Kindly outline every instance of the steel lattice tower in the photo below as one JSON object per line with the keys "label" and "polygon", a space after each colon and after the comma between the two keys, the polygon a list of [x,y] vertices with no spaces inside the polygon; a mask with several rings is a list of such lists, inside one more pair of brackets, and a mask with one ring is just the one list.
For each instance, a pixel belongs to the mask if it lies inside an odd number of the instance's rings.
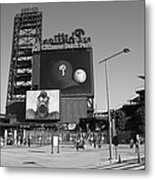
{"label": "steel lattice tower", "polygon": [[17,14],[14,19],[13,41],[12,42],[12,51],[10,67],[9,78],[8,82],[7,99],[6,106],[8,106],[14,102],[25,101],[26,91],[32,89],[32,65],[33,61],[32,57],[34,51],[40,51],[41,46],[42,28],[42,12],[37,9],[39,8],[25,8],[27,9],[22,9],[20,14]]}

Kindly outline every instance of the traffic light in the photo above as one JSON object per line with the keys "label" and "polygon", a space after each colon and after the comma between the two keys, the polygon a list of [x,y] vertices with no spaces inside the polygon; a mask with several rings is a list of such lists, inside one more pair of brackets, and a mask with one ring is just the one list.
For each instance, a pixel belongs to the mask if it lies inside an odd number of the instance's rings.
{"label": "traffic light", "polygon": [[111,109],[113,110],[110,110],[111,117],[112,127],[112,135],[113,137],[116,136],[116,129],[115,116],[115,110]]}
{"label": "traffic light", "polygon": [[110,112],[111,120],[114,119],[115,119],[115,113],[114,109],[111,109]]}

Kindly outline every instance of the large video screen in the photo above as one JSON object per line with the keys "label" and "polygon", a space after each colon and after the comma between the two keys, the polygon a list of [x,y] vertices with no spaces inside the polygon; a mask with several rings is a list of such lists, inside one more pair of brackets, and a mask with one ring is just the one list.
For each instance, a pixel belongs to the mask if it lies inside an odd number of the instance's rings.
{"label": "large video screen", "polygon": [[26,96],[26,119],[38,119],[45,120],[43,119],[55,120],[59,120],[60,118],[60,91],[58,90],[38,90],[34,91],[27,91]]}
{"label": "large video screen", "polygon": [[40,88],[43,89],[61,89],[61,94],[64,95],[84,95],[93,95],[93,78],[92,53],[92,49],[80,49],[74,50],[70,49],[68,50],[51,50],[43,51],[41,52],[40,71]]}

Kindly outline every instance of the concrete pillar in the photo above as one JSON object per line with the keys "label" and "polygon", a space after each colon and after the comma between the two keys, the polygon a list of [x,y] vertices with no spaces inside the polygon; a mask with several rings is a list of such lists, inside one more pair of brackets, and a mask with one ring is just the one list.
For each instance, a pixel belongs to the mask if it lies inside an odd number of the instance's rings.
{"label": "concrete pillar", "polygon": [[23,139],[26,139],[26,130],[24,128],[23,133]]}
{"label": "concrete pillar", "polygon": [[17,145],[17,130],[14,130],[14,145]]}
{"label": "concrete pillar", "polygon": [[4,136],[5,141],[5,145],[7,145],[7,143],[8,131],[9,130],[5,129]]}

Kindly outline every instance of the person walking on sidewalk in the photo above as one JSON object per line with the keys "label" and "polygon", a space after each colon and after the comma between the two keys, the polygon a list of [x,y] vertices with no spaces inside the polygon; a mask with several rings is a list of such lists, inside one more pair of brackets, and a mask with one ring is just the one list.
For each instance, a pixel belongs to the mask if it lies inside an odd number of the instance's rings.
{"label": "person walking on sidewalk", "polygon": [[139,153],[140,140],[139,134],[136,135],[135,150],[135,153]]}
{"label": "person walking on sidewalk", "polygon": [[130,140],[130,148],[133,152],[134,142],[133,138],[132,137]]}

